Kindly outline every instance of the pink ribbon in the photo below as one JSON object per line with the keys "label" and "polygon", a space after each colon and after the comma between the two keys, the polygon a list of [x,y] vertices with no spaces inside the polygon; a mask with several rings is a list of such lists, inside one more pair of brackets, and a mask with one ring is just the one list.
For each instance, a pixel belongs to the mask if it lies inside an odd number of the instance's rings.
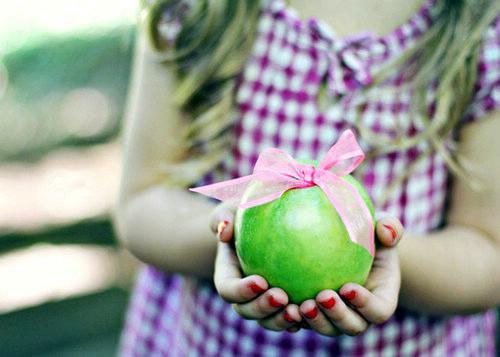
{"label": "pink ribbon", "polygon": [[[350,173],[363,161],[365,156],[358,144],[352,131],[346,130],[341,135],[337,143],[333,145],[317,166],[299,163],[286,153],[275,148],[266,149],[259,156],[252,174],[235,179],[190,189],[192,191],[244,208],[254,207],[278,199],[285,192],[291,189],[319,186],[326,195],[340,216],[352,241],[361,245],[374,255],[374,228],[371,213],[356,188],[341,177]],[[246,190],[249,183],[256,181],[261,183],[258,188],[249,194]]]}

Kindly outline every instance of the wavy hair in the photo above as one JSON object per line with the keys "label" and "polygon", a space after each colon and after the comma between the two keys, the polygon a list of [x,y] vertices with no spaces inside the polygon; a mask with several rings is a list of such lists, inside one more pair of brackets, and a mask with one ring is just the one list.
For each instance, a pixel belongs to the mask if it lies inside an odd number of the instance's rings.
{"label": "wavy hair", "polygon": [[[228,152],[231,140],[230,130],[235,117],[233,113],[235,80],[248,57],[253,42],[260,10],[260,1],[252,0],[195,0],[188,8],[182,0],[156,0],[149,4],[143,3],[141,24],[154,48],[159,51],[159,60],[172,67],[177,77],[177,84],[174,94],[174,102],[182,113],[186,114],[189,119],[188,130],[184,133],[186,145],[186,159],[181,163],[163,166],[168,182],[185,186],[195,182],[217,165]],[[178,30],[173,44],[166,44],[160,40],[160,26],[161,18],[167,11],[173,19],[182,17],[182,24]]]}

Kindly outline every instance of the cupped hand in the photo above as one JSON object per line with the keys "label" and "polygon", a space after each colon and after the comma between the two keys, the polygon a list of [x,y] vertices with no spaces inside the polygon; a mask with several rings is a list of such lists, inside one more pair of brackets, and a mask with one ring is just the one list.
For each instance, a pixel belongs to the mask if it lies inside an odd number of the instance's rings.
{"label": "cupped hand", "polygon": [[215,285],[221,297],[228,302],[232,303],[235,310],[244,318],[256,320],[263,327],[277,331],[286,329],[291,332],[298,331],[301,327],[310,328],[323,335],[334,336],[342,334],[357,335],[367,330],[370,325],[383,323],[391,317],[397,306],[401,278],[396,246],[403,235],[403,226],[398,219],[387,216],[378,220],[376,226],[377,247],[372,268],[364,287],[354,283],[348,283],[341,288],[338,293],[332,290],[323,290],[317,295],[315,300],[306,300],[299,306],[288,303],[288,295],[280,288],[271,288],[263,277],[256,275],[242,277],[240,265],[232,244],[234,209],[221,203],[214,212],[211,221],[211,228],[219,239],[214,278]]}
{"label": "cupped hand", "polygon": [[276,331],[288,329],[297,330],[294,326],[302,321],[298,306],[294,304],[288,304],[288,296],[281,288],[270,288],[267,282],[263,277],[256,275],[243,277],[241,271],[239,262],[232,244],[233,230],[234,208],[221,204],[213,211],[211,222],[211,229],[217,236],[219,240],[215,263],[214,282],[219,295],[226,301],[232,304],[235,311],[245,319],[257,320],[259,324],[265,328]]}
{"label": "cupped hand", "polygon": [[332,290],[324,290],[317,295],[315,300],[307,300],[300,305],[300,312],[304,319],[303,326],[312,328],[322,335],[332,336],[342,334],[357,335],[366,331],[371,324],[379,324],[388,320],[394,312],[397,306],[401,280],[399,262],[396,247],[403,234],[403,226],[398,219],[391,217],[385,217],[378,220],[376,226],[376,235],[378,243],[372,268],[364,286],[353,283],[349,283],[342,286],[338,293]]}

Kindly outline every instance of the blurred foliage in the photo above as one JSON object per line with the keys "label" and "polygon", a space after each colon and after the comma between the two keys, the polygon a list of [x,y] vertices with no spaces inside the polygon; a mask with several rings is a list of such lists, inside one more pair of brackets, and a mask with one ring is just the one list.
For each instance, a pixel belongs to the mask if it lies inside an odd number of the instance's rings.
{"label": "blurred foliage", "polygon": [[109,217],[88,219],[62,226],[49,226],[33,232],[18,232],[2,233],[0,236],[0,255],[16,249],[23,248],[36,244],[42,243],[55,244],[81,244],[104,245],[115,245],[114,232]]}
{"label": "blurred foliage", "polygon": [[[11,161],[36,161],[54,150],[66,147],[82,147],[107,142],[117,137],[120,127],[129,79],[135,27],[130,25],[122,25],[101,33],[91,32],[75,33],[63,36],[51,36],[36,40],[0,58],[0,63],[7,74],[7,88],[2,98],[0,92],[0,162]],[[114,243],[114,234],[108,217],[98,217],[70,224],[66,226],[49,226],[35,232],[3,232],[0,236],[0,254],[37,243],[68,244],[101,244],[108,245]],[[62,105],[68,93],[83,88],[101,94],[113,108],[106,124],[98,131],[87,130],[91,135],[78,135],[78,132],[68,130],[67,119],[60,115]],[[65,115],[75,115],[70,120],[78,121],[82,119],[77,113],[70,112]],[[87,108],[91,114],[93,108]]]}
{"label": "blurred foliage", "polygon": [[[134,34],[134,26],[123,25],[103,33],[90,33],[48,37],[29,44],[13,52],[5,54],[0,60],[7,75],[7,89],[0,101],[0,133],[0,161],[27,161],[36,160],[58,147],[90,145],[108,141],[118,134],[128,85]],[[91,135],[79,135],[73,131],[67,130],[68,118],[61,118],[60,112],[66,93],[83,88],[90,89],[102,94],[111,109],[110,117],[99,131],[86,130]],[[81,126],[86,124],[77,123]]]}
{"label": "blurred foliage", "polygon": [[125,93],[129,74],[131,41],[133,37],[133,27],[126,26],[116,28],[107,33],[98,34],[94,33],[88,33],[83,35],[57,36],[38,41],[4,56],[2,60],[8,71],[10,84],[15,88],[17,98],[29,105],[34,101],[41,100],[47,93],[56,92],[65,92],[73,88],[84,86],[91,86],[101,88],[121,98]]}
{"label": "blurred foliage", "polygon": [[[129,79],[135,28],[129,24],[97,32],[68,33],[61,35],[40,36],[11,52],[0,54],[0,162],[15,161],[37,161],[56,149],[92,146],[115,139],[119,133]],[[111,286],[102,292],[45,304],[5,314],[0,314],[0,356],[115,356],[120,331],[122,327],[129,293]],[[110,216],[87,218],[61,226],[46,226],[34,231],[1,232],[0,237],[0,255],[39,243],[64,244],[116,245]],[[92,119],[92,113],[99,108],[101,115]],[[97,129],[90,127],[97,124]]]}
{"label": "blurred foliage", "polygon": [[51,303],[6,314],[0,316],[0,356],[90,356],[94,357],[115,355],[120,331],[123,323],[124,313],[128,299],[128,293],[118,288],[113,288],[106,291],[89,295]]}

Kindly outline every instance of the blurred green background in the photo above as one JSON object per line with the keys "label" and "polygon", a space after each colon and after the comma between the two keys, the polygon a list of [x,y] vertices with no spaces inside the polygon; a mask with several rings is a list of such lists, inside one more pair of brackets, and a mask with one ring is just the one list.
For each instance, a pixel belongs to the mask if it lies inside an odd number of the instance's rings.
{"label": "blurred green background", "polygon": [[16,2],[0,2],[0,356],[111,356],[115,354],[137,262],[117,246],[110,221],[110,211],[116,196],[120,166],[119,134],[129,78],[138,0],[89,0],[82,2],[21,0]]}
{"label": "blurred green background", "polygon": [[138,0],[88,0],[83,2],[20,0],[16,2],[0,2],[0,356],[110,356],[115,354],[137,262],[117,246],[110,221],[110,211],[116,196],[120,167],[119,133],[129,77]]}

